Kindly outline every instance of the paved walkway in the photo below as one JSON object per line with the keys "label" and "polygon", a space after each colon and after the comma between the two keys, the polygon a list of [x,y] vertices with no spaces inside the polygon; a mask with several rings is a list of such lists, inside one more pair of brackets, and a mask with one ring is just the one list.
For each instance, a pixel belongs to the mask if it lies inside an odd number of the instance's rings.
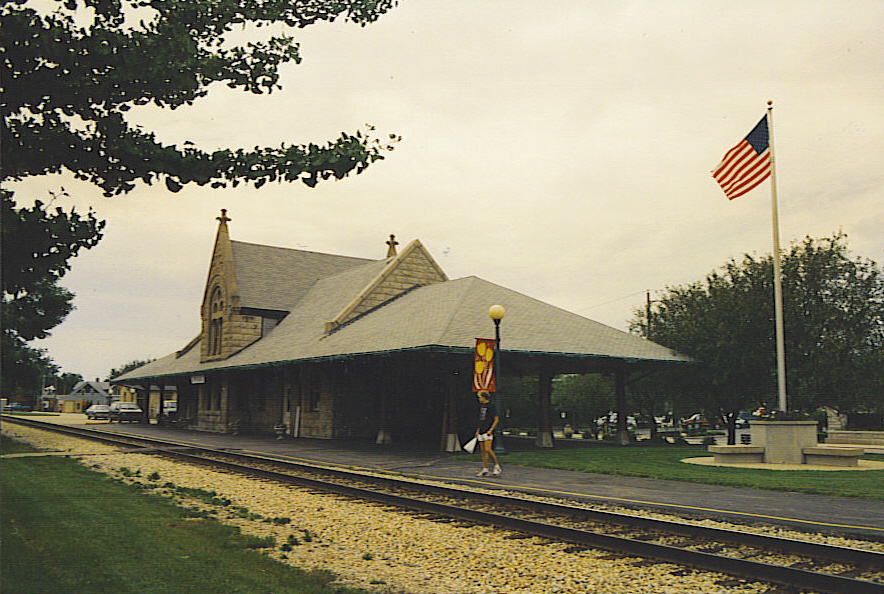
{"label": "paved walkway", "polygon": [[[739,518],[751,522],[793,525],[816,530],[862,534],[884,538],[884,501],[875,501],[653,479],[573,472],[506,465],[503,458],[504,472],[500,477],[474,477],[479,465],[462,455],[377,446],[371,444],[309,439],[274,439],[270,437],[238,436],[129,424],[93,422],[90,427],[123,433],[153,436],[184,444],[195,444],[261,453],[286,459],[336,465],[348,468],[382,470],[418,477],[486,488],[522,491],[637,507],[674,511],[698,516]],[[40,419],[61,421],[63,417],[44,417]],[[78,425],[86,421],[80,416]]]}

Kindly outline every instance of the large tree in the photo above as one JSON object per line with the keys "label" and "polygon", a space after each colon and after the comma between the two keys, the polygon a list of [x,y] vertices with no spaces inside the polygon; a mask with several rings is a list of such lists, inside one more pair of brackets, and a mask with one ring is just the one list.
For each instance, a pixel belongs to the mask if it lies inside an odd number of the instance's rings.
{"label": "large tree", "polygon": [[[190,182],[217,188],[246,182],[258,188],[269,181],[300,181],[312,187],[320,180],[360,173],[399,140],[392,135],[382,143],[370,130],[345,133],[325,144],[293,144],[249,150],[229,149],[206,152],[186,140],[181,146],[159,143],[154,134],[127,120],[126,115],[133,107],[151,104],[173,110],[205,96],[214,83],[259,94],[279,89],[279,66],[300,60],[297,42],[285,33],[237,45],[230,41],[230,33],[273,25],[301,28],[314,23],[343,18],[365,26],[390,9],[396,0],[46,0],[4,0],[0,9],[0,64],[3,182],[65,171],[99,186],[107,196],[129,192],[139,182],[161,182],[174,193]],[[58,372],[44,352],[27,346],[29,339],[42,338],[71,311],[73,295],[57,283],[78,250],[94,246],[100,238],[103,224],[92,216],[46,209],[40,200],[31,208],[16,208],[13,194],[3,191],[3,389],[32,390],[40,377]]]}
{"label": "large tree", "polygon": [[[595,434],[597,430],[596,420],[603,416],[607,416],[609,412],[616,409],[616,398],[613,377],[600,374],[577,375],[570,374],[557,376],[554,381],[551,399],[554,417],[563,418],[576,430],[590,430]],[[563,422],[554,418],[553,424]]]}
{"label": "large tree", "polygon": [[2,389],[4,394],[35,393],[48,376],[54,376],[58,371],[43,351],[27,346],[28,341],[47,337],[50,330],[59,324],[73,309],[73,294],[59,285],[58,281],[70,268],[70,260],[82,249],[89,249],[99,241],[104,222],[97,220],[91,211],[83,217],[75,211],[68,213],[59,208],[51,211],[39,200],[31,207],[16,208],[10,192],[0,191],[2,199],[2,294]]}
{"label": "large tree", "polygon": [[166,145],[124,117],[132,107],[149,104],[174,109],[205,96],[214,82],[260,94],[279,88],[279,66],[300,60],[297,42],[285,33],[239,46],[230,43],[231,31],[276,24],[295,28],[342,17],[365,26],[390,8],[394,0],[89,0],[51,0],[38,8],[26,0],[6,0],[0,10],[2,22],[2,156],[4,180],[67,170],[99,186],[108,195],[128,192],[139,180],[149,184],[160,179],[173,192],[188,183],[217,187],[244,182],[258,187],[269,181],[299,180],[313,187],[319,179],[342,178],[352,171],[361,172],[391,146],[366,133],[346,133],[322,146],[313,144],[206,152],[186,142],[184,146]]}
{"label": "large tree", "polygon": [[118,368],[113,368],[109,373],[105,381],[109,381],[132,370],[151,362],[155,359],[148,359],[146,360],[133,360],[122,365]]}
{"label": "large tree", "polygon": [[[884,407],[884,377],[881,362],[884,357],[884,276],[875,262],[850,255],[845,234],[838,233],[827,239],[807,238],[792,245],[782,258],[788,407],[808,411],[824,405],[843,410]],[[745,255],[741,261],[731,260],[722,269],[711,272],[704,281],[665,289],[653,311],[637,311],[630,325],[633,331],[698,359],[700,363],[669,378],[675,389],[711,414],[721,415],[730,427],[729,442],[734,443],[733,422],[737,412],[753,405],[777,403],[772,256]]]}

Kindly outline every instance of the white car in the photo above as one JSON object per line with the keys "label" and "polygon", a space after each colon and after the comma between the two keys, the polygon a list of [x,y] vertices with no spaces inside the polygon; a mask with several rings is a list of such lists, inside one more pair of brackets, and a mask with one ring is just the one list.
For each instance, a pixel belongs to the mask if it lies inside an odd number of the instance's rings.
{"label": "white car", "polygon": [[110,415],[110,408],[108,405],[100,404],[93,404],[84,411],[88,419],[109,419]]}
{"label": "white car", "polygon": [[115,421],[122,422],[128,421],[133,422],[141,421],[143,416],[143,411],[138,405],[132,402],[125,402],[117,401],[110,404],[110,414],[108,420],[111,422]]}

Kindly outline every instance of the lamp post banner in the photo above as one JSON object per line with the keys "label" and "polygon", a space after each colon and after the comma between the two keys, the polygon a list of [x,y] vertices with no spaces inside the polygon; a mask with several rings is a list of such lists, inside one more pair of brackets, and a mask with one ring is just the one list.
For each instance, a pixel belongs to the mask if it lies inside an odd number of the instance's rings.
{"label": "lamp post banner", "polygon": [[474,356],[473,391],[477,392],[481,390],[486,390],[490,392],[496,391],[495,377],[494,372],[495,339],[490,339],[476,338],[476,344]]}

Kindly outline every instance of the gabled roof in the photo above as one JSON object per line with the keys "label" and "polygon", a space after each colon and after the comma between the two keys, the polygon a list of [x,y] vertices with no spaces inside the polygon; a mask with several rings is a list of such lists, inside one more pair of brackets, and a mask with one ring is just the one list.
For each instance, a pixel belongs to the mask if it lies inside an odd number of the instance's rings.
{"label": "gabled roof", "polygon": [[239,291],[241,307],[277,311],[290,311],[318,279],[371,262],[372,260],[234,241],[230,241],[236,280]]}
{"label": "gabled roof", "polygon": [[507,311],[501,325],[501,348],[503,353],[530,355],[553,355],[570,358],[660,362],[687,362],[691,359],[665,347],[604,325],[476,277],[470,277],[415,287],[332,329],[326,326],[387,264],[378,260],[317,281],[283,320],[265,337],[223,361],[199,363],[199,349],[191,349],[179,357],[170,355],[120,377],[117,381],[204,372],[216,369],[246,368],[298,361],[330,359],[413,350],[431,349],[469,353],[473,349],[475,337],[493,337],[494,327],[487,314],[490,304],[501,304]]}
{"label": "gabled roof", "polygon": [[326,326],[326,330],[331,330],[418,286],[423,286],[448,280],[445,274],[419,241],[414,240],[400,253],[386,259],[383,268],[371,279],[362,288]]}
{"label": "gabled roof", "polygon": [[83,380],[77,383],[71,391],[71,395],[76,395],[84,393],[98,394],[103,395],[108,395],[111,388],[112,388],[112,384],[108,382]]}

